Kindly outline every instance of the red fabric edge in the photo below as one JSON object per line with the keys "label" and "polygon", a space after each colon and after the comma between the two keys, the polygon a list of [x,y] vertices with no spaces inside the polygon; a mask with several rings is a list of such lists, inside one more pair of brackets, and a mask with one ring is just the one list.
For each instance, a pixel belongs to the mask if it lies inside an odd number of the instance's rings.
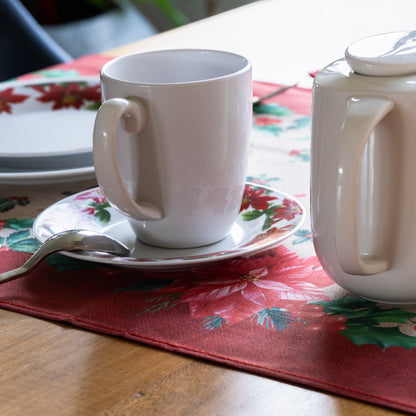
{"label": "red fabric edge", "polygon": [[328,392],[363,401],[396,409],[413,413],[416,413],[416,409],[403,403],[398,401],[388,400],[382,397],[362,392],[335,384],[293,373],[261,366],[254,366],[246,362],[228,358],[224,356],[210,353],[171,343],[163,342],[150,338],[139,335],[129,331],[123,331],[107,326],[100,325],[72,316],[47,312],[34,308],[18,305],[11,302],[4,301],[0,301],[0,305],[12,311],[26,314],[43,319],[69,323],[75,327],[81,328],[106,335],[119,336],[127,339],[163,349],[168,351],[181,353],[202,359],[230,366],[230,362],[235,367],[255,374],[259,374],[295,383],[301,386],[306,386]]}

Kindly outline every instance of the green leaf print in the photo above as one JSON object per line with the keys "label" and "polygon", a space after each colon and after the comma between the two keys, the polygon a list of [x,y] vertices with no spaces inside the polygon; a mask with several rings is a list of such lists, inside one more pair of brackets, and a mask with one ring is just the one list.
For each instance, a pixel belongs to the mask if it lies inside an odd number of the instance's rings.
{"label": "green leaf print", "polygon": [[271,186],[272,183],[280,181],[280,178],[278,177],[269,177],[264,174],[259,174],[261,175],[253,176],[247,176],[247,182],[249,182],[255,184],[259,184],[269,186]]}
{"label": "green leaf print", "polygon": [[0,198],[0,212],[5,212],[11,210],[15,207],[15,205],[14,201],[8,198]]}
{"label": "green leaf print", "polygon": [[347,318],[343,325],[347,328],[340,332],[352,342],[357,345],[371,344],[380,346],[383,349],[394,346],[410,349],[416,347],[416,336],[411,336],[404,333],[400,330],[401,326],[411,325],[416,326],[412,323],[416,318],[416,314],[396,306],[381,305],[361,298],[356,298],[346,296],[329,302],[325,301],[313,303],[323,307],[326,314],[331,315],[340,315]]}
{"label": "green leaf print", "polygon": [[303,230],[298,230],[294,235],[296,238],[293,239],[293,244],[295,245],[311,241],[312,237],[312,233],[311,230],[307,229],[301,229]]}
{"label": "green leaf print", "polygon": [[3,246],[9,247],[11,250],[32,253],[38,249],[40,244],[36,239],[31,236],[31,228],[35,219],[25,219],[21,220],[17,219],[10,219],[6,220],[1,220],[2,229],[10,229],[14,231],[6,236],[2,236],[0,239],[0,244]]}
{"label": "green leaf print", "polygon": [[32,228],[34,222],[34,218],[26,219],[17,219],[13,218],[13,219],[4,220],[5,224],[3,228],[9,228],[15,230],[29,229]]}
{"label": "green leaf print", "polygon": [[159,296],[149,299],[147,302],[150,306],[141,312],[136,315],[138,316],[145,313],[155,313],[164,310],[172,309],[174,307],[178,304],[178,302],[183,295],[183,293],[168,293],[166,294],[162,294]]}
{"label": "green leaf print", "polygon": [[281,116],[293,114],[293,111],[285,107],[281,106],[280,106],[276,103],[271,103],[267,104],[257,105],[253,107],[253,110],[255,114],[264,114],[277,116]]}
{"label": "green leaf print", "polygon": [[283,128],[281,126],[277,125],[267,125],[265,126],[255,126],[255,128],[259,130],[263,130],[271,133],[277,136],[283,131]]}
{"label": "green leaf print", "polygon": [[31,236],[30,231],[30,230],[25,229],[23,230],[17,231],[9,235],[6,239],[6,241],[9,246],[18,242]]}
{"label": "green leaf print", "polygon": [[35,252],[39,247],[39,243],[36,239],[32,238],[28,238],[15,243],[9,245],[9,248],[15,251],[19,251],[22,252],[31,253]]}
{"label": "green leaf print", "polygon": [[93,202],[89,204],[89,205],[95,209],[94,217],[100,222],[103,224],[108,224],[111,219],[111,213],[106,209],[111,207],[108,201],[104,201],[106,202],[100,204],[100,203]]}
{"label": "green leaf print", "polygon": [[100,102],[95,102],[92,104],[88,105],[84,107],[85,110],[92,111],[98,111],[99,108],[101,104]]}
{"label": "green leaf print", "polygon": [[[70,271],[77,270],[92,270],[103,265],[97,263],[73,258],[56,253],[51,255],[47,259],[48,265],[55,267],[58,272]],[[107,268],[112,266],[106,265]]]}
{"label": "green leaf print", "polygon": [[[262,198],[266,204],[267,202],[267,208],[259,209],[255,209],[241,213],[241,216],[244,221],[249,221],[256,220],[265,214],[265,219],[262,228],[263,232],[264,231],[268,230],[273,224],[277,222],[276,218],[276,214],[275,210],[285,207],[282,204],[278,205],[274,205],[274,198],[267,198],[267,195],[271,194],[273,190],[262,190],[261,195],[254,196],[245,194],[243,200],[242,204],[242,208],[247,208],[247,204],[248,204],[254,207],[259,207],[258,203]],[[254,192],[258,189],[262,189],[255,186],[251,186],[251,188]],[[262,208],[265,205],[261,204]]]}
{"label": "green leaf print", "polygon": [[356,345],[371,344],[380,346],[383,350],[389,347],[403,347],[409,349],[416,347],[416,338],[401,333],[398,327],[378,327],[371,325],[366,325],[362,324],[358,326],[350,326],[341,333]]}
{"label": "green leaf print", "polygon": [[38,249],[40,244],[36,239],[31,237],[31,233],[30,230],[21,230],[12,233],[7,237],[5,238],[5,242],[6,246],[15,251],[19,251],[23,252],[32,253]]}
{"label": "green leaf print", "polygon": [[275,307],[271,309],[267,308],[255,314],[252,318],[252,320],[257,319],[257,324],[264,326],[268,329],[271,330],[277,329],[279,331],[284,330],[290,327],[290,324],[296,320],[291,313],[285,310]]}
{"label": "green leaf print", "polygon": [[222,327],[223,324],[228,324],[227,320],[221,317],[215,315],[205,318],[203,325],[204,328],[211,331]]}
{"label": "green leaf print", "polygon": [[111,215],[107,210],[103,209],[101,210],[97,210],[97,211],[94,215],[100,222],[104,224],[108,224],[111,218]]}
{"label": "green leaf print", "polygon": [[311,122],[311,117],[306,117],[302,118],[299,118],[293,121],[293,123],[291,126],[287,127],[288,130],[299,129],[307,127],[309,127]]}
{"label": "green leaf print", "polygon": [[265,211],[257,210],[252,210],[254,211],[243,212],[241,215],[242,219],[245,221],[249,221],[254,220],[260,217],[264,214]]}
{"label": "green leaf print", "polygon": [[54,69],[52,70],[42,70],[34,72],[35,73],[47,78],[59,78],[64,77],[75,76],[74,77],[79,75],[78,71],[74,69],[72,70]]}
{"label": "green leaf print", "polygon": [[7,198],[0,198],[0,212],[5,212],[11,210],[17,206],[24,206],[30,203],[30,201],[25,197],[11,197]]}

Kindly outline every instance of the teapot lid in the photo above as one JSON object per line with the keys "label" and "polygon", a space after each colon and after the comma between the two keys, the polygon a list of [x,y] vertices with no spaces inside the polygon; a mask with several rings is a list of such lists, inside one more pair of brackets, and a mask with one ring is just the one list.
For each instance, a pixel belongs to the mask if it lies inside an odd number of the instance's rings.
{"label": "teapot lid", "polygon": [[407,31],[405,32],[399,32],[387,33],[368,37],[355,42],[348,47],[345,52],[345,57],[348,63],[354,72],[362,75],[377,76],[400,76],[416,74],[416,31]]}

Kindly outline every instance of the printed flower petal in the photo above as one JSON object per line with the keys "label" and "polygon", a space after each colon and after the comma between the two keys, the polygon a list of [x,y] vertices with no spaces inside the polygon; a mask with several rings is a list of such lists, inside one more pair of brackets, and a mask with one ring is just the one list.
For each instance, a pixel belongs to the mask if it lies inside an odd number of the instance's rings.
{"label": "printed flower petal", "polygon": [[30,97],[28,95],[16,94],[13,93],[13,88],[8,88],[0,92],[0,113],[5,112],[11,114],[12,112],[12,108],[10,104],[15,104],[20,103],[24,101]]}
{"label": "printed flower petal", "polygon": [[179,278],[169,285],[157,291],[161,293],[174,292],[183,294],[178,303],[188,304],[192,318],[205,318],[211,316],[217,316],[227,320],[230,325],[245,319],[250,319],[254,314],[267,308],[272,309],[273,307],[284,308],[292,302],[306,302],[329,299],[325,293],[307,277],[313,275],[318,281],[326,276],[322,269],[318,268],[319,262],[314,258],[302,259],[295,253],[282,246],[270,252],[258,254],[249,258],[238,258],[224,264],[205,269],[194,271],[195,278],[188,282]]}

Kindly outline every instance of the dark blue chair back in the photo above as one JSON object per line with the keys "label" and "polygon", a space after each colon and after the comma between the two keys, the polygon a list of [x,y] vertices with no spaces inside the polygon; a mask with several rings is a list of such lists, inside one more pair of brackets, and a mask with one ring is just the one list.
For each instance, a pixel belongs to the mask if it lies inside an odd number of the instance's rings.
{"label": "dark blue chair back", "polygon": [[72,57],[49,36],[22,4],[19,0],[0,0],[0,82],[17,76],[53,65],[72,60]]}

